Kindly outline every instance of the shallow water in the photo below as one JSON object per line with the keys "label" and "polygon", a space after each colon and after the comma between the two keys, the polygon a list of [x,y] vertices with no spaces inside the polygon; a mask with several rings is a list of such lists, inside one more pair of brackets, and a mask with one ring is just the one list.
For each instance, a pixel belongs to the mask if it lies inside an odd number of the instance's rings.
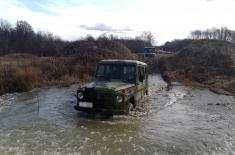
{"label": "shallow water", "polygon": [[50,88],[35,90],[31,92],[18,94],[9,94],[0,97],[0,154],[77,154],[108,154],[136,154],[134,155],[152,154],[235,154],[235,98],[231,96],[218,95],[206,89],[196,89],[175,83],[170,91],[165,90],[166,84],[157,74],[149,77],[150,92],[149,96],[145,99],[144,106],[139,108],[137,112],[131,116],[116,116],[110,118],[78,112],[73,109],[76,100],[73,94],[77,87],[76,85],[66,88],[58,88],[54,87]]}

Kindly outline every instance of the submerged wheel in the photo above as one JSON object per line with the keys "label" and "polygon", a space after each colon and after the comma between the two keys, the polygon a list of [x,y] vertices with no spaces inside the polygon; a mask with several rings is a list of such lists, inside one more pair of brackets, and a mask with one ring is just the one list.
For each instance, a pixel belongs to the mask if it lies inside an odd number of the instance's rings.
{"label": "submerged wheel", "polygon": [[128,115],[133,116],[135,116],[136,112],[135,105],[134,107],[133,103],[130,103],[129,106],[128,111]]}
{"label": "submerged wheel", "polygon": [[145,93],[146,97],[148,94],[148,90],[146,90]]}
{"label": "submerged wheel", "polygon": [[134,96],[130,98],[127,109],[127,114],[132,115],[135,110],[136,106],[136,104]]}
{"label": "submerged wheel", "polygon": [[128,113],[129,112],[135,111],[134,110],[134,105],[131,103],[129,103]]}

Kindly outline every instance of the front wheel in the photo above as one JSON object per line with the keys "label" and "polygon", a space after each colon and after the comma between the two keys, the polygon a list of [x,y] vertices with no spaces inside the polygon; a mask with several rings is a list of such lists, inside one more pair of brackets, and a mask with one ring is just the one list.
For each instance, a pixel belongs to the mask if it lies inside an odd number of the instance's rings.
{"label": "front wheel", "polygon": [[129,103],[128,111],[128,115],[133,116],[135,116],[136,112],[136,110],[133,104],[134,103]]}
{"label": "front wheel", "polygon": [[131,103],[129,103],[128,112],[134,111],[134,105]]}
{"label": "front wheel", "polygon": [[149,93],[148,92],[148,88],[145,92],[146,97]]}

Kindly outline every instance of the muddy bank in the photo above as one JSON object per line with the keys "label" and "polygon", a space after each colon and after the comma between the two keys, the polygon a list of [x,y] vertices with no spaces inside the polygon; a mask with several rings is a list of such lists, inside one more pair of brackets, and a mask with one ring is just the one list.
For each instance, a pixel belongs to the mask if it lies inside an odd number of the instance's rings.
{"label": "muddy bank", "polygon": [[[235,92],[233,91],[234,87],[231,83],[230,87],[232,87],[231,90],[227,88],[226,88],[221,84],[219,84],[219,81],[216,85],[214,82],[212,84],[210,81],[205,83],[202,83],[188,79],[179,75],[177,75],[170,73],[163,73],[165,74],[161,75],[164,81],[170,86],[171,86],[172,82],[176,81],[182,83],[183,85],[198,88],[207,88],[211,91],[217,94],[229,95],[230,96],[235,96]],[[225,82],[221,80],[221,83],[225,83]]]}

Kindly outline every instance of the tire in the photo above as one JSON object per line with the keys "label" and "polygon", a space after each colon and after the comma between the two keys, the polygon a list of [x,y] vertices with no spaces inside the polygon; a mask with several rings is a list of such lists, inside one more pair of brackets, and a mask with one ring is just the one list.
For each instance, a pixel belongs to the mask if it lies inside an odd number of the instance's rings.
{"label": "tire", "polygon": [[148,96],[148,90],[146,90],[145,93],[146,96]]}
{"label": "tire", "polygon": [[130,102],[129,106],[128,115],[131,116],[136,116],[136,110],[132,102],[131,104]]}
{"label": "tire", "polygon": [[135,116],[136,114],[136,110],[133,104],[131,103],[129,104],[128,115],[131,116]]}
{"label": "tire", "polygon": [[130,112],[134,111],[134,105],[131,103],[129,103],[128,112]]}

